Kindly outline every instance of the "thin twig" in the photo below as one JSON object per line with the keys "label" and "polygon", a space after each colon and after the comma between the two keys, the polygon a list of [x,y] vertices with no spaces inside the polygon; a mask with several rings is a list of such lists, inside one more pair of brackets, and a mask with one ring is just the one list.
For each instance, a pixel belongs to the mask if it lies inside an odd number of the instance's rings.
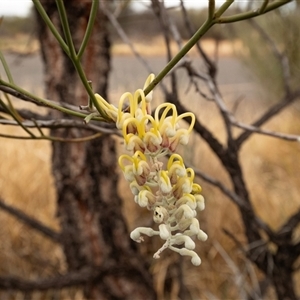
{"label": "thin twig", "polygon": [[243,129],[252,133],[256,133],[273,137],[281,139],[288,141],[293,141],[300,142],[300,133],[299,135],[287,134],[273,131],[262,129],[259,128],[254,126],[245,124],[241,122],[239,122],[233,118],[231,118],[230,123],[231,121],[231,124],[239,128]]}
{"label": "thin twig", "polygon": [[290,240],[292,237],[293,231],[295,230],[300,223],[300,209],[292,215],[281,227],[278,231],[277,234],[277,236],[289,236]]}
{"label": "thin twig", "polygon": [[[201,45],[201,41],[198,41],[195,45],[199,53],[203,59],[205,63],[208,70],[208,74],[213,78],[215,78],[217,70],[217,66],[216,65],[208,56],[205,52]],[[190,36],[192,36],[195,31],[195,30],[191,22],[185,7],[183,0],[180,0],[180,4],[182,9],[183,17],[186,27],[189,32]],[[210,1],[210,5],[209,13],[213,12],[214,6],[214,1]],[[205,77],[205,75],[202,76]]]}
{"label": "thin twig", "polygon": [[[280,101],[272,106],[260,117],[254,122],[249,126],[258,127],[259,127],[275,116],[285,108],[295,102],[300,96],[300,89],[297,90],[288,94],[285,94],[281,101]],[[253,131],[245,131],[245,132],[239,135],[236,139],[236,146],[240,148],[244,141],[248,139],[253,133]]]}
{"label": "thin twig", "polygon": [[231,114],[226,106],[226,105],[219,90],[215,80],[211,77],[207,82],[208,87],[219,110],[223,119],[226,128],[227,138],[227,142],[228,146],[232,145],[233,144],[233,140],[231,124]]}
{"label": "thin twig", "polygon": [[[26,127],[33,128],[37,128],[37,126],[43,128],[53,129],[68,128],[75,128],[92,131],[94,132],[106,134],[113,134],[118,136],[122,136],[119,131],[115,128],[103,127],[97,123],[97,125],[91,122],[86,124],[81,121],[77,120],[63,119],[51,119],[47,120],[27,120],[22,122],[22,125]],[[18,126],[18,124],[14,120],[0,119],[0,124],[7,125],[11,125]]]}
{"label": "thin twig", "polygon": [[222,257],[232,272],[233,278],[233,280],[238,290],[239,295],[239,299],[247,299],[247,292],[251,290],[245,279],[245,276],[240,270],[236,264],[230,257],[223,247],[222,247],[220,243],[214,240],[213,244],[216,249],[218,252]]}
{"label": "thin twig", "polygon": [[103,3],[101,2],[100,1],[101,8],[104,13],[107,17],[116,30],[119,35],[123,41],[125,43],[126,43],[131,50],[132,52],[135,56],[141,63],[146,69],[149,73],[153,73],[153,72],[149,64],[148,63],[140,54],[136,49],[132,42],[131,42],[129,38],[120,24],[114,14],[109,11],[109,10],[105,8]]}

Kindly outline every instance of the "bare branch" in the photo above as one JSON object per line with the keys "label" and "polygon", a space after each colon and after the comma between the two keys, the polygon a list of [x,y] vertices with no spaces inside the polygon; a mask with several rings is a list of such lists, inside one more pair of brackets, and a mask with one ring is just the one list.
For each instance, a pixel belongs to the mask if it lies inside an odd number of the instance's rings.
{"label": "bare branch", "polygon": [[100,2],[101,8],[102,9],[104,13],[110,21],[123,41],[125,43],[128,45],[132,52],[135,56],[141,63],[146,69],[149,73],[153,73],[151,68],[147,61],[143,58],[135,48],[133,44],[130,40],[120,24],[117,19],[115,15],[105,8],[105,4],[104,6],[102,2]]}
{"label": "bare branch", "polygon": [[[44,120],[50,120],[51,118],[49,114],[43,115],[36,112],[30,111],[32,110],[24,109],[15,109],[20,116],[24,119],[28,119],[29,120],[33,119]],[[10,114],[2,107],[0,107],[0,112],[2,112],[6,114]]]}
{"label": "bare branch", "polygon": [[201,178],[205,181],[212,185],[216,187],[225,195],[229,198],[235,203],[239,206],[243,206],[244,204],[243,200],[236,194],[230,190],[222,183],[216,179],[210,176],[196,168],[192,167],[196,175]]}
{"label": "bare branch", "polygon": [[[164,3],[157,0],[151,0],[152,6],[153,11],[160,23],[165,43],[167,54],[167,60],[170,61],[172,60],[171,43],[170,33],[171,33],[169,18],[165,8]],[[175,72],[171,72],[173,73],[170,73],[171,81],[171,86],[172,94],[177,96],[177,81]],[[165,95],[169,94],[168,93],[167,89],[164,90]]]}
{"label": "bare branch", "polygon": [[[226,187],[226,186],[216,179],[211,177],[203,172],[200,171],[200,170],[193,167],[195,174],[210,184],[216,187],[225,195],[230,199],[241,209],[246,211],[250,211],[251,209],[248,203],[238,195]],[[265,231],[270,237],[270,238],[274,239],[274,235],[272,231],[267,224],[263,222],[260,218],[255,215],[254,218],[254,222],[256,222],[257,226]]]}
{"label": "bare branch", "polygon": [[30,216],[29,216],[20,210],[7,204],[0,198],[0,208],[24,223],[28,226],[37,231],[56,242],[60,243],[61,242],[61,238],[60,233],[58,233],[52,229],[47,226],[46,226],[39,221]]}
{"label": "bare branch", "polygon": [[244,130],[249,131],[252,133],[256,133],[273,137],[289,141],[293,141],[300,142],[300,134],[298,135],[288,134],[276,132],[268,130],[261,129],[257,127],[251,126],[253,125],[248,125],[241,122],[239,122],[232,117],[231,120],[231,124],[242,129],[246,129]]}
{"label": "bare branch", "polygon": [[290,239],[292,238],[292,234],[293,232],[300,223],[300,209],[290,217],[281,227],[278,231],[277,234],[277,236],[281,237],[282,236],[288,236],[289,240]]}
{"label": "bare branch", "polygon": [[[121,136],[120,132],[115,127],[108,124],[99,122],[95,123],[91,122],[86,124],[81,121],[83,120],[61,119],[51,119],[47,120],[33,120],[35,121],[26,120],[21,123],[26,127],[31,128],[46,128],[50,129],[69,128],[76,128],[106,134],[113,134],[119,136]],[[0,124],[7,125],[13,125],[18,126],[18,124],[13,120],[0,119]]]}
{"label": "bare branch", "polygon": [[[0,90],[4,91],[3,92],[11,95],[18,99],[20,99],[34,104],[38,106],[40,106],[47,107],[47,106],[42,104],[34,99],[23,94],[15,90],[0,84]],[[61,102],[59,103],[51,100],[47,100],[48,102],[56,105],[60,105],[65,108],[69,109],[76,112],[81,112],[82,114],[82,110],[79,109],[79,107],[63,102]]]}
{"label": "bare branch", "polygon": [[[259,127],[283,110],[285,108],[295,102],[300,96],[300,89],[297,90],[288,94],[285,94],[281,101],[277,103],[271,107],[259,118],[254,122],[250,125],[254,127]],[[245,131],[245,132],[241,134],[237,139],[236,137],[236,143],[237,147],[240,147],[244,141],[250,137],[252,135],[253,131]]]}
{"label": "bare branch", "polygon": [[221,244],[216,241],[213,242],[214,246],[226,263],[231,270],[233,276],[233,280],[238,290],[240,300],[241,299],[247,299],[247,292],[251,291],[250,287],[247,283],[245,279],[245,275],[241,273],[240,269],[238,267],[232,259],[231,259],[229,255],[221,245]]}
{"label": "bare branch", "polygon": [[208,79],[207,84],[215,102],[223,118],[223,120],[225,124],[227,135],[227,140],[228,146],[232,144],[233,143],[233,139],[231,125],[231,114],[227,108],[221,94],[215,81],[212,77]]}

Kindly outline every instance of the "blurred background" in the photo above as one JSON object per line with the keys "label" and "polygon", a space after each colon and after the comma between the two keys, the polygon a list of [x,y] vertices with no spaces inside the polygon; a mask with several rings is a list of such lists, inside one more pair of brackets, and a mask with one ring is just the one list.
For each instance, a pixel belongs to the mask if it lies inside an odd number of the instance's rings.
{"label": "blurred background", "polygon": [[[216,60],[218,68],[217,81],[226,103],[238,119],[249,124],[272,104],[279,100],[284,90],[280,74],[280,65],[270,46],[250,22],[236,24],[215,26],[207,33],[202,41],[203,48],[212,60]],[[241,286],[236,278],[244,278],[244,289],[251,288],[260,279],[261,273],[247,261],[234,241],[223,232],[225,228],[240,242],[245,241],[244,231],[238,210],[222,193],[199,178],[198,182],[203,188],[203,194],[206,200],[206,209],[199,214],[200,226],[209,236],[207,242],[197,242],[197,250],[202,260],[202,265],[196,268],[188,263],[183,265],[184,283],[194,299],[238,299]],[[260,135],[253,135],[244,145],[241,152],[241,161],[247,186],[257,214],[273,229],[279,228],[300,206],[300,144]],[[11,140],[0,138],[0,196],[8,204],[13,205],[54,229],[59,229],[59,223],[56,217],[55,189],[51,172],[51,143],[46,141],[33,141]],[[66,268],[63,251],[60,247],[29,228],[0,209],[0,274],[30,278],[45,277],[62,273]],[[36,25],[30,1],[23,8],[18,1],[1,1],[0,13],[3,17],[0,28],[0,47],[6,58],[16,83],[23,88],[35,94],[47,97],[44,93],[44,72],[36,34]],[[166,64],[166,51],[160,27],[146,1],[141,1],[142,5],[129,5],[119,14],[118,21],[138,52],[157,74]],[[299,86],[300,72],[300,36],[299,1],[289,6],[258,19],[258,24],[288,57],[293,86]],[[115,28],[111,25],[110,34],[112,59],[108,93],[110,101],[116,105],[122,93],[142,87],[149,72],[120,38]],[[189,79],[184,71],[180,72],[179,94],[183,101],[221,141],[225,141],[225,130],[218,111],[214,103],[200,96],[190,86]],[[188,165],[194,166],[230,187],[230,181],[219,161],[200,138],[194,135],[187,148],[182,147],[181,151]],[[119,188],[122,197],[124,214],[130,229],[149,223],[152,217],[150,213],[137,207],[132,198],[128,185],[120,175]],[[267,129],[293,134],[299,134],[300,122],[300,106],[298,101],[291,105],[266,124]],[[161,260],[152,262],[151,271],[154,277],[155,287],[160,299],[164,299],[164,285],[168,280],[166,272],[178,257],[163,252]],[[33,294],[34,299],[82,299],[83,295],[80,289],[70,288],[59,291],[37,292]],[[175,2],[167,1],[169,12],[184,40],[189,36]],[[186,1],[190,21],[198,28],[206,19],[206,9],[189,5],[192,1]],[[21,292],[0,292],[0,299],[23,299]],[[203,62],[194,49],[188,54],[194,65],[201,69]],[[22,129],[1,125],[1,133],[18,134]],[[160,242],[153,239],[152,250],[141,244],[141,251],[150,255]],[[163,93],[158,87],[154,93],[154,104],[162,102]],[[294,279],[300,295],[300,260]],[[43,111],[29,104],[17,101],[16,107]],[[264,299],[274,299],[274,292],[271,288]],[[123,151],[122,141],[116,138],[119,152]],[[293,238],[300,242],[300,227]],[[173,55],[178,50],[175,41],[172,45]],[[14,8],[6,11],[8,2]],[[167,77],[164,84],[170,84]],[[176,297],[176,288],[173,292]]]}

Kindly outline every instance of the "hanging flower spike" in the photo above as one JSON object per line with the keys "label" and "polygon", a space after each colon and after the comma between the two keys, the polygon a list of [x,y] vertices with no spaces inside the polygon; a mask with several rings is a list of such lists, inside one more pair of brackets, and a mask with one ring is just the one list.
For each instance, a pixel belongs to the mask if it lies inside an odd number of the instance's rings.
{"label": "hanging flower spike", "polygon": [[[175,104],[165,103],[158,106],[152,118],[150,104],[152,97],[152,92],[146,97],[143,90],[139,89],[134,94],[126,93],[121,96],[117,111],[104,103],[101,105],[108,110],[112,110],[111,115],[117,115],[117,126],[122,132],[126,148],[134,152],[132,155],[120,155],[119,164],[127,181],[129,181],[134,200],[140,207],[145,207],[153,212],[153,219],[159,230],[143,227],[137,228],[131,232],[130,237],[139,243],[144,240],[142,235],[150,236],[158,236],[165,242],[153,256],[156,260],[164,250],[169,249],[184,256],[190,256],[193,265],[199,265],[202,261],[194,250],[195,244],[193,237],[203,241],[207,239],[207,235],[200,229],[199,222],[196,218],[197,210],[204,210],[204,199],[201,193],[201,187],[194,182],[195,174],[192,168],[186,168],[182,157],[176,153],[172,153],[167,162],[165,168],[163,162],[158,159],[175,151],[178,144],[186,145],[195,122],[195,116],[191,113],[186,113],[178,116]],[[180,127],[180,120],[190,118],[190,126],[186,129]],[[145,82],[144,89],[154,80],[154,75],[150,75]],[[129,103],[129,107],[124,110],[125,101]]]}

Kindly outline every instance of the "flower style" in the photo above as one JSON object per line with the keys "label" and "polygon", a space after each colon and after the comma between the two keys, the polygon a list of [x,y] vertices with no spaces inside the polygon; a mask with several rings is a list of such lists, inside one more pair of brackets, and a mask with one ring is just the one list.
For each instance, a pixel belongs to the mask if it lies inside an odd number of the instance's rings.
{"label": "flower style", "polygon": [[[158,106],[154,113],[154,117],[150,115],[152,94],[145,96],[143,90],[139,89],[134,94],[126,93],[121,96],[118,109],[105,104],[100,105],[110,110],[106,113],[116,121],[116,125],[122,132],[127,150],[133,151],[133,155],[120,155],[119,164],[134,196],[134,201],[142,207],[146,207],[153,212],[153,221],[158,224],[158,230],[141,226],[131,232],[130,237],[138,243],[143,242],[143,235],[152,236],[158,236],[165,241],[162,247],[152,256],[157,259],[165,249],[170,249],[182,255],[191,257],[191,262],[195,265],[200,265],[201,260],[195,251],[194,237],[205,242],[207,236],[200,228],[199,222],[196,217],[198,210],[202,211],[205,207],[200,185],[194,183],[195,174],[192,168],[186,168],[182,157],[175,152],[179,144],[186,145],[195,122],[195,115],[189,112],[179,116],[175,105],[168,103],[164,103]],[[179,123],[183,118],[191,121],[187,129],[181,128]],[[169,154],[169,158],[164,169],[164,164],[158,159]],[[144,88],[154,79],[154,75],[150,75],[145,84]],[[124,104],[128,101],[128,107]]]}

